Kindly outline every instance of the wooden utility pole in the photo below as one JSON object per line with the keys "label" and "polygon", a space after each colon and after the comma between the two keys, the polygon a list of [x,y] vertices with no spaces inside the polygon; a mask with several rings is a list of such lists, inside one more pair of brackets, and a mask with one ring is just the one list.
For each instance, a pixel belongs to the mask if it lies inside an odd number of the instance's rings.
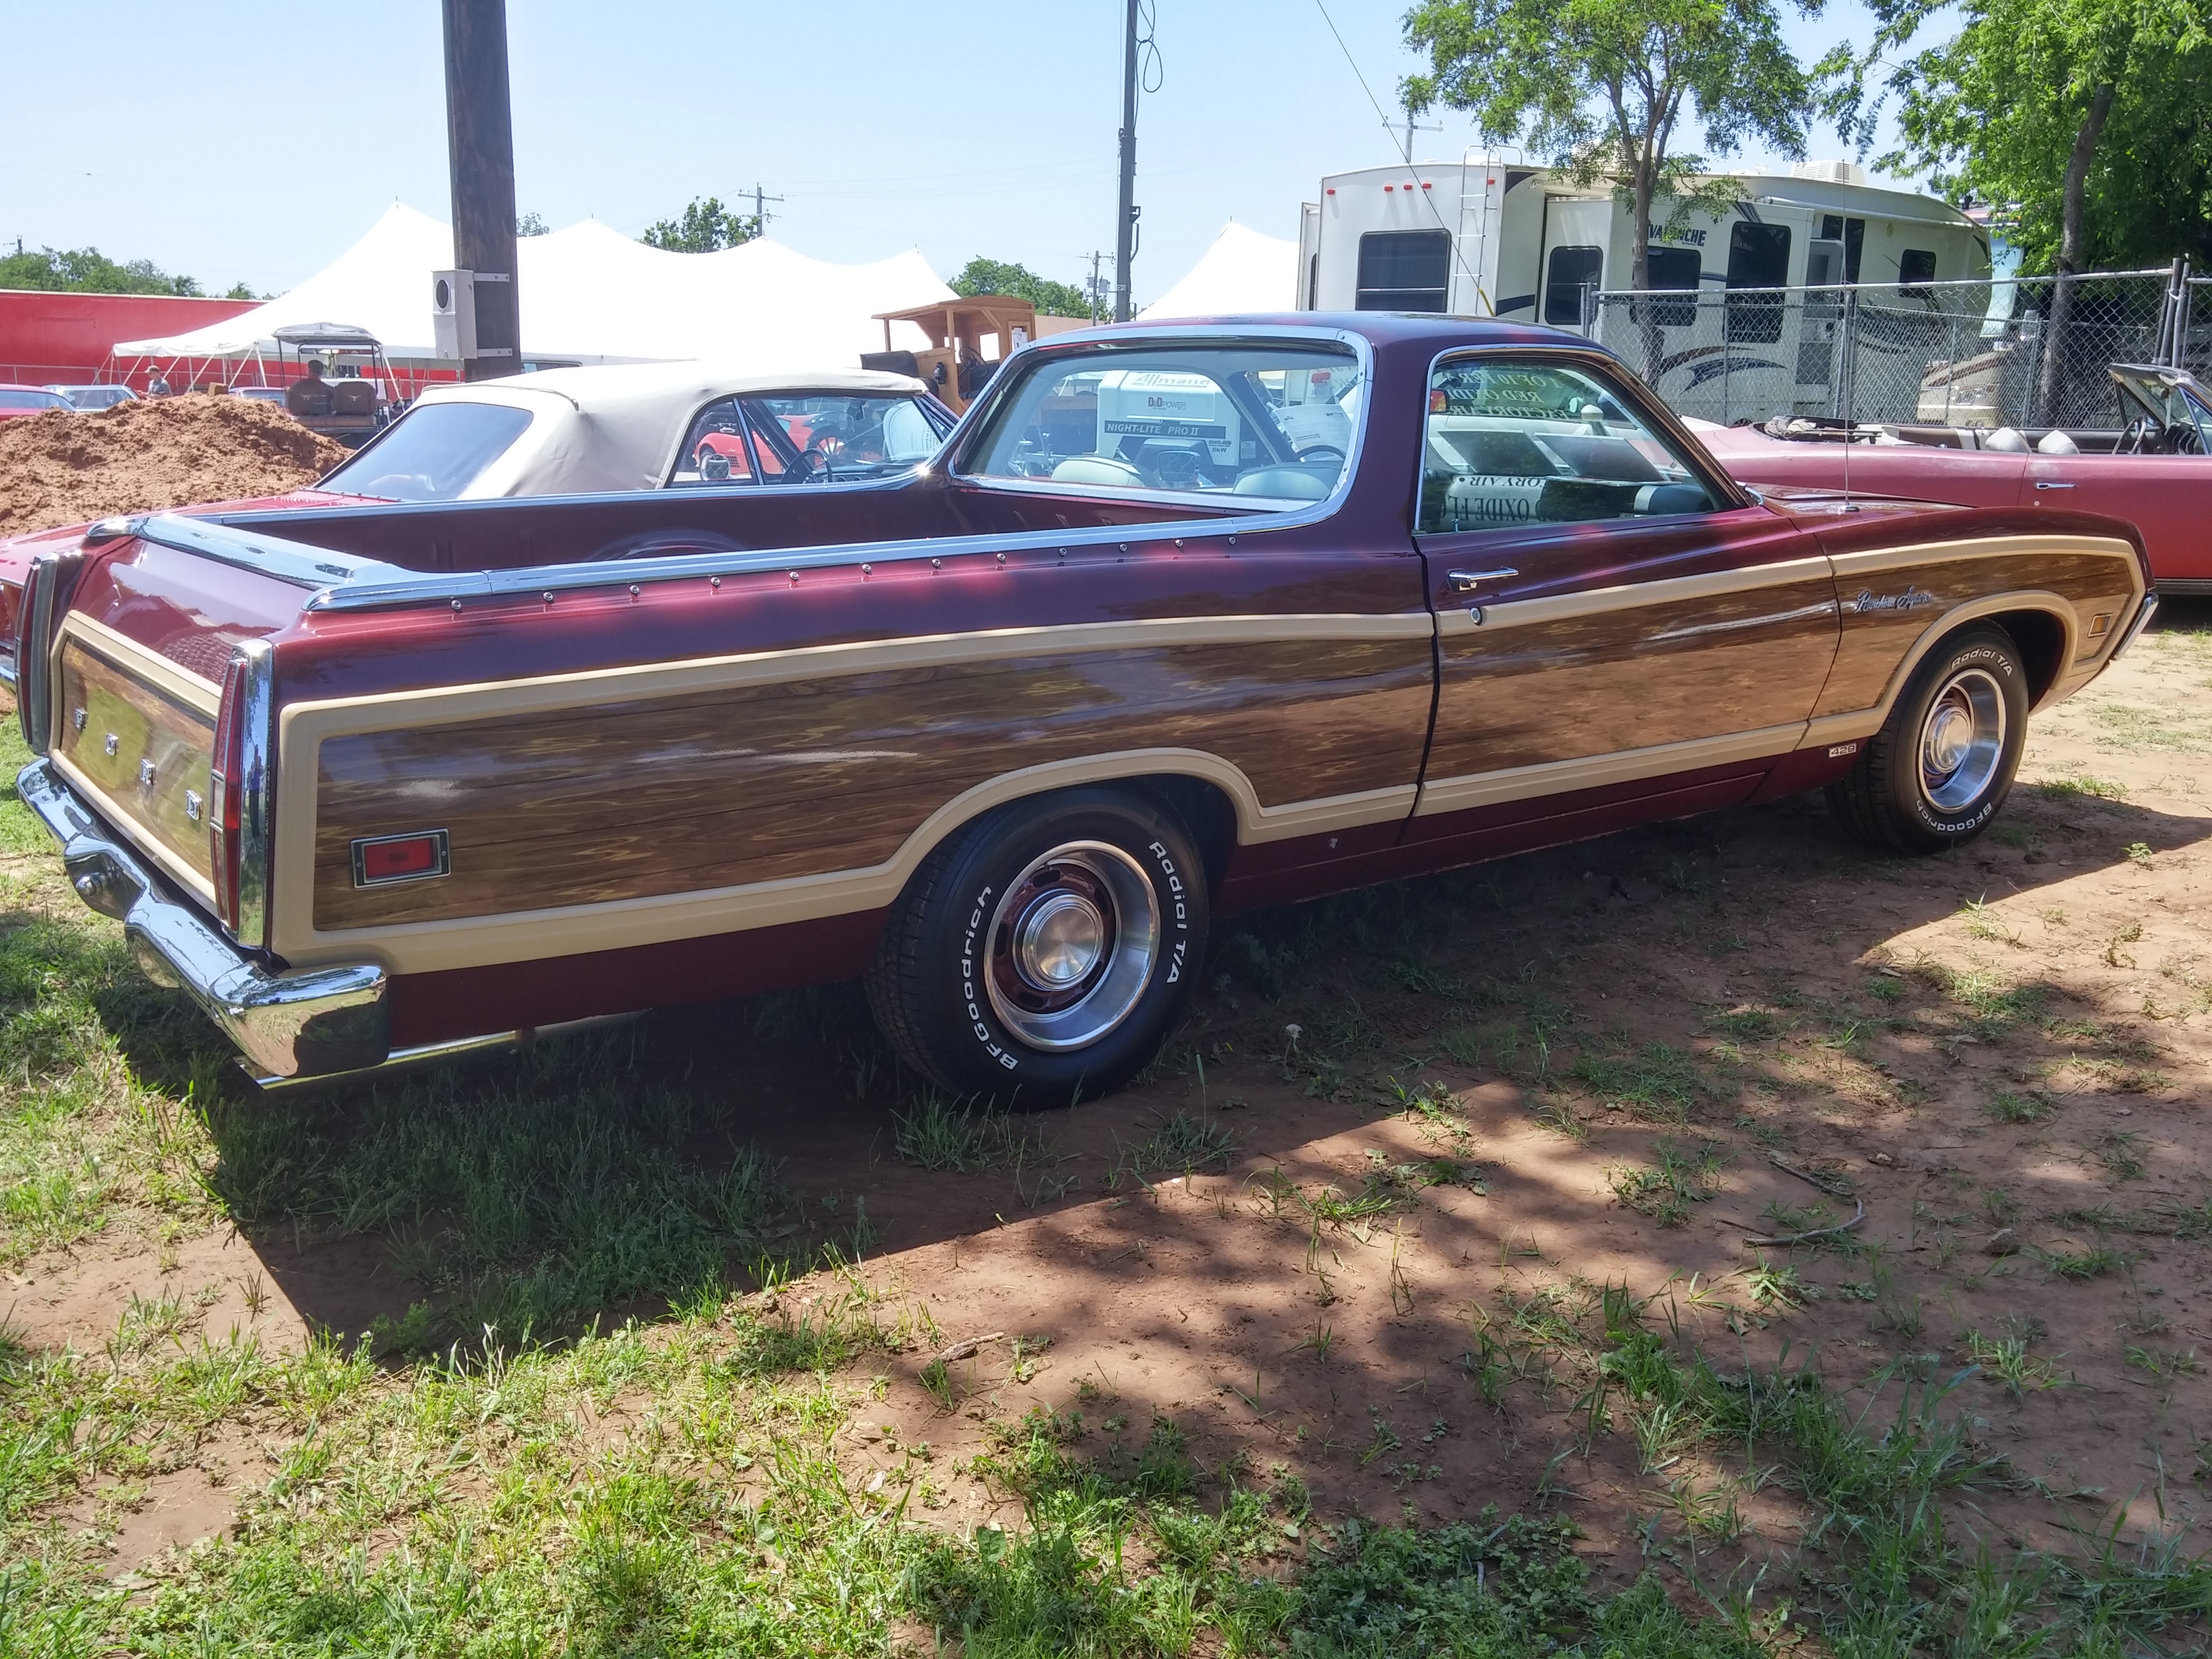
{"label": "wooden utility pole", "polygon": [[453,226],[456,268],[475,271],[475,356],[463,363],[464,378],[474,381],[520,372],[514,168],[505,0],[442,0]]}
{"label": "wooden utility pole", "polygon": [[1114,319],[1117,323],[1129,320],[1132,314],[1132,265],[1135,250],[1136,223],[1139,210],[1134,202],[1138,82],[1139,0],[1127,0],[1122,124],[1120,134],[1119,215],[1117,226],[1116,278]]}

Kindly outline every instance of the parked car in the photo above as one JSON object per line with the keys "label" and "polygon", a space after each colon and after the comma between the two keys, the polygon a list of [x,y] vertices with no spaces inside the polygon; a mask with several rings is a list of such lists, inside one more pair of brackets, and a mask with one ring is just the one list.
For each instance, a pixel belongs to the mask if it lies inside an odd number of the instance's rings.
{"label": "parked car", "polygon": [[[1846,828],[1887,850],[1942,850],[1982,831],[2007,798],[2030,714],[2080,690],[2121,652],[2154,609],[2139,537],[2118,521],[2045,508],[1968,509],[1743,490],[1613,357],[1570,335],[1495,322],[1365,313],[1083,331],[1015,353],[933,463],[877,481],[114,519],[36,559],[25,597],[19,708],[35,758],[18,776],[87,903],[118,918],[148,970],[187,989],[267,1077],[299,1078],[422,1058],[569,1021],[858,975],[900,1053],[947,1088],[1042,1105],[1109,1091],[1155,1055],[1200,966],[1212,916],[1823,786]],[[1302,459],[1271,413],[1282,381],[1327,371],[1349,412],[1345,455]]]}
{"label": "parked car", "polygon": [[55,410],[69,410],[74,407],[65,397],[43,387],[23,385],[0,383],[0,419],[45,412]]}
{"label": "parked car", "polygon": [[933,456],[956,419],[915,377],[852,368],[764,374],[697,362],[556,369],[499,380],[432,386],[397,421],[319,484],[319,489],[375,498],[431,501],[614,490],[874,481],[916,466]]}
{"label": "parked car", "polygon": [[2160,593],[2212,595],[2212,538],[2204,527],[2212,510],[2212,395],[2187,372],[2159,365],[2112,365],[2118,417],[2115,426],[2098,429],[1981,428],[1927,425],[1859,427],[1847,442],[1842,423],[1804,419],[1774,422],[1765,428],[1726,428],[1689,422],[1730,474],[1742,482],[1867,490],[1883,495],[1977,506],[2010,506],[2091,511],[2129,520],[2142,532]]}
{"label": "parked car", "polygon": [[137,394],[127,386],[111,384],[83,385],[57,385],[43,388],[63,398],[73,407],[81,410],[100,410],[137,399]]}

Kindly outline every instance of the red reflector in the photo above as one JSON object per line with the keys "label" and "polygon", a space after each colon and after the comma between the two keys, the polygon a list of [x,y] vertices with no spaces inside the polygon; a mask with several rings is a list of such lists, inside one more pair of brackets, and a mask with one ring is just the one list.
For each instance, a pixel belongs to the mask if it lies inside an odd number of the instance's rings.
{"label": "red reflector", "polygon": [[403,836],[357,839],[351,843],[355,884],[358,887],[442,876],[448,872],[448,832],[442,830]]}

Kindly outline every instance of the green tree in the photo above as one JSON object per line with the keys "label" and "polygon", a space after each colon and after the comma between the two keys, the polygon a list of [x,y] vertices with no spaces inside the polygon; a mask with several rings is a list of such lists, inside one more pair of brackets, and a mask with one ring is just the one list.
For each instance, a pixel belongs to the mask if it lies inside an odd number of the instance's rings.
{"label": "green tree", "polygon": [[668,251],[696,252],[715,251],[740,245],[761,236],[763,227],[758,215],[743,215],[726,208],[716,198],[694,198],[677,220],[656,222],[639,239],[648,245]]}
{"label": "green tree", "polygon": [[[550,227],[541,215],[532,211],[520,214],[516,218],[515,229],[518,238],[523,238],[544,235],[550,233]],[[653,228],[660,229],[661,226],[657,225]]]}
{"label": "green tree", "polygon": [[[1813,83],[1782,38],[1779,8],[1771,0],[1422,0],[1404,18],[1407,43],[1429,58],[1429,72],[1407,78],[1401,89],[1410,113],[1441,105],[1471,112],[1485,143],[1523,142],[1581,187],[1607,181],[1631,215],[1633,240],[1632,287],[1647,289],[1653,216],[1661,203],[1670,204],[1668,223],[1732,198],[1727,181],[1698,181],[1708,158],[1687,147],[1692,121],[1713,151],[1728,154],[1754,137],[1791,155],[1802,155]],[[1794,0],[1801,15],[1816,15],[1825,0]]]}
{"label": "green tree", "polygon": [[169,275],[146,258],[118,264],[89,246],[74,250],[58,250],[51,247],[0,256],[0,289],[171,295],[197,297],[204,291],[193,277]]}
{"label": "green tree", "polygon": [[977,255],[951,280],[951,286],[960,295],[997,295],[1029,300],[1040,313],[1071,317],[1088,317],[1091,307],[1081,288],[1042,277],[1020,264],[998,261]]}
{"label": "green tree", "polygon": [[[1828,84],[1829,112],[1863,150],[1870,146],[1883,108],[1894,99],[1901,143],[1879,166],[1929,173],[1933,188],[1953,198],[1990,203],[2030,274],[2068,275],[2094,268],[2160,264],[2177,255],[2212,259],[2212,125],[2205,109],[2212,88],[2212,0],[1871,0],[1878,28],[1863,49],[1839,48],[1819,66]],[[1911,42],[1938,14],[1956,14],[1959,32],[1944,44],[1915,52]]]}

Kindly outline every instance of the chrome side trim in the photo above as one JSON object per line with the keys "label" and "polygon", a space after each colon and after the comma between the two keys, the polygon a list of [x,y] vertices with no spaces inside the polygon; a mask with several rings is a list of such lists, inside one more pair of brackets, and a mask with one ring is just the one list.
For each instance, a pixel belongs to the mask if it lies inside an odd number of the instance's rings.
{"label": "chrome side trim", "polygon": [[260,1072],[286,1078],[349,1071],[380,1063],[388,1056],[387,977],[381,968],[361,963],[287,971],[245,957],[193,908],[171,897],[135,856],[41,760],[25,767],[15,779],[18,793],[62,846],[63,860],[72,885],[88,907],[124,921],[127,942],[141,968],[157,982],[185,990]]}
{"label": "chrome side trim", "polygon": [[[2130,647],[2153,617],[2160,605],[2160,592],[2154,588],[2146,592],[2136,612],[2106,658],[2106,665],[2117,659]],[[2212,591],[2212,584],[2206,584],[2208,591]]]}
{"label": "chrome side trim", "polygon": [[236,714],[240,736],[241,777],[226,781],[227,787],[237,793],[240,813],[240,839],[238,878],[236,939],[247,949],[265,949],[269,939],[268,913],[273,843],[272,812],[274,791],[273,647],[265,638],[240,642],[234,655],[244,665],[239,691],[242,705]]}
{"label": "chrome side trim", "polygon": [[156,514],[124,520],[106,520],[94,526],[84,538],[88,546],[126,537],[191,553],[216,562],[252,571],[303,588],[321,589],[334,584],[405,577],[415,574],[382,562],[362,559],[216,521],[171,514]]}

